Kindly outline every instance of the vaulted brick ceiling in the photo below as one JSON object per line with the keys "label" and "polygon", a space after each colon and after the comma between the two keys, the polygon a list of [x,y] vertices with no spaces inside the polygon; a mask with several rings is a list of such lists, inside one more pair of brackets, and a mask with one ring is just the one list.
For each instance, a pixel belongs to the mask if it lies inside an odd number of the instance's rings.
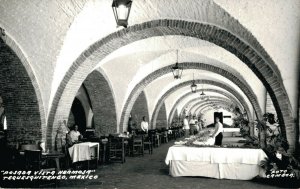
{"label": "vaulted brick ceiling", "polygon": [[[160,27],[152,29],[144,29],[140,31],[123,30],[116,27],[111,7],[111,0],[45,1],[32,0],[34,1],[0,0],[0,27],[5,29],[8,38],[3,41],[14,41],[14,45],[18,50],[17,55],[29,63],[37,82],[35,86],[41,94],[44,111],[48,126],[52,127],[57,120],[57,113],[66,111],[58,108],[65,105],[70,106],[73,98],[84,80],[94,69],[98,69],[106,74],[108,82],[112,89],[116,106],[117,124],[119,124],[122,112],[132,91],[146,76],[163,67],[173,64],[176,60],[176,49],[180,49],[179,62],[187,62],[206,63],[227,71],[247,82],[257,99],[261,109],[264,109],[264,97],[266,90],[262,82],[244,62],[229,50],[207,41],[202,40],[192,31],[194,37],[185,36],[183,31],[176,31],[172,34],[170,27]],[[296,0],[283,1],[279,0],[269,1],[261,0],[251,1],[209,0],[198,1],[190,0],[156,0],[150,1],[134,0],[129,21],[129,27],[146,22],[164,19],[202,23],[222,29],[238,38],[253,50],[247,54],[257,53],[263,61],[263,68],[269,66],[273,69],[265,74],[275,74],[271,79],[280,80],[271,87],[279,85],[281,89],[280,94],[272,95],[273,99],[278,97],[285,98],[285,91],[290,99],[281,104],[289,107],[284,116],[286,123],[291,124],[293,116],[297,110],[297,89],[299,57],[300,1]],[[194,72],[198,79],[209,79],[221,82],[236,89],[250,107],[249,100],[241,89],[223,76],[211,72],[191,69],[185,71],[181,81],[174,81],[170,74],[164,75],[145,86],[145,94],[148,99],[149,110],[153,110],[160,97],[170,88],[180,82],[191,80]],[[170,112],[177,97],[185,89],[175,91],[165,100],[166,112]],[[121,38],[115,37],[112,33],[120,31]]]}
{"label": "vaulted brick ceiling", "polygon": [[[111,8],[111,2],[106,0],[92,1],[87,0],[73,1],[28,1],[24,4],[17,1],[0,0],[0,25],[6,30],[7,34],[12,36],[20,45],[30,62],[38,78],[42,91],[47,91],[43,96],[45,107],[49,106],[50,91],[54,95],[57,86],[70,64],[78,57],[81,52],[94,42],[109,34],[122,28],[116,28]],[[182,1],[172,0],[168,1],[158,0],[145,3],[140,0],[134,1],[130,17],[129,25],[140,23],[151,20],[167,18],[204,21],[223,26],[234,33],[241,36],[247,35],[241,29],[229,24],[229,16],[226,11],[237,20],[254,35],[278,65],[283,77],[287,79],[286,82],[288,88],[296,87],[293,81],[297,73],[295,67],[291,65],[291,70],[283,66],[287,62],[297,62],[297,43],[299,27],[299,1],[295,0],[289,0],[288,2],[278,1],[269,1],[259,0],[254,2],[250,1],[233,2],[228,0]],[[51,85],[44,85],[45,81],[54,81]],[[289,95],[294,98],[297,96],[288,90]]]}

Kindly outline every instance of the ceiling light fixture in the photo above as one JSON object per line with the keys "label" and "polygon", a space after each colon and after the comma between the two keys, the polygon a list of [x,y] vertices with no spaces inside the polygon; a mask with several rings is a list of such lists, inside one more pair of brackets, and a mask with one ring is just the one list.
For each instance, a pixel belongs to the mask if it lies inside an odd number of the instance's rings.
{"label": "ceiling light fixture", "polygon": [[181,79],[182,74],[183,70],[183,69],[180,65],[179,67],[178,58],[178,50],[176,51],[177,53],[177,57],[176,62],[174,66],[172,66],[172,70],[174,78],[175,79]]}
{"label": "ceiling light fixture", "polygon": [[127,28],[129,15],[130,13],[132,2],[131,0],[113,0],[112,7],[114,14],[117,25],[118,26],[122,26],[126,28]]}
{"label": "ceiling light fixture", "polygon": [[193,75],[193,79],[192,83],[191,88],[192,93],[196,93],[197,88],[197,84],[196,86],[194,78],[194,72]]}

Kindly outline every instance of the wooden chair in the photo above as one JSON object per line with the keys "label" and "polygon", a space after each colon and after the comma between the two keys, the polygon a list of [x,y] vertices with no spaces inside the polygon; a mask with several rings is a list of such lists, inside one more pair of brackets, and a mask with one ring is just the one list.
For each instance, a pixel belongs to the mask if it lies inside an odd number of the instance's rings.
{"label": "wooden chair", "polygon": [[36,150],[40,150],[38,145],[36,144],[21,144],[20,149],[20,151],[24,151],[28,150],[29,151],[34,150],[32,151]]}
{"label": "wooden chair", "polygon": [[108,163],[108,158],[109,160],[108,155],[108,137],[104,136],[101,136],[100,139],[100,152],[99,152],[101,159],[101,163],[104,164]]}
{"label": "wooden chair", "polygon": [[115,137],[111,136],[109,138],[108,144],[109,158],[109,162],[119,162],[124,163],[125,161],[125,151],[124,138],[119,137]]}
{"label": "wooden chair", "polygon": [[[39,150],[25,150],[25,155],[24,153],[25,159],[25,166],[26,170],[35,171],[55,171],[56,175],[57,173],[57,171],[54,165],[53,168],[50,164],[42,159],[42,152]],[[56,187],[57,185],[57,180],[55,179],[51,180],[34,180],[29,184],[33,185],[30,187],[41,187],[52,186]]]}
{"label": "wooden chair", "polygon": [[162,134],[162,143],[168,143],[168,131],[164,131]]}
{"label": "wooden chair", "polygon": [[40,150],[25,150],[24,157],[25,155],[25,169],[27,170],[31,170],[36,171],[41,169],[42,165],[42,154]]}
{"label": "wooden chair", "polygon": [[174,130],[169,130],[168,133],[168,141],[173,140],[174,139],[174,135],[173,134]]}
{"label": "wooden chair", "polygon": [[72,161],[69,153],[68,148],[72,146],[73,144],[71,140],[71,138],[68,132],[66,135],[65,141],[62,141],[64,139],[61,139],[62,152],[63,153],[65,154],[64,163],[64,167],[65,169],[69,169],[72,163]]}
{"label": "wooden chair", "polygon": [[147,133],[145,136],[144,134],[144,150],[147,149],[149,150],[149,154],[152,154],[153,152],[153,145],[151,141],[151,139]]}
{"label": "wooden chair", "polygon": [[94,151],[92,151],[91,156],[92,161],[91,159],[91,161],[95,163],[96,169],[98,166],[98,164],[101,158],[99,157],[98,158],[98,154],[100,156],[101,142],[100,137],[97,137],[93,136],[95,137],[91,137],[87,140],[90,142],[94,142],[99,144],[99,149],[94,149]]}
{"label": "wooden chair", "polygon": [[91,167],[91,164],[96,170],[98,167],[98,160],[101,159],[97,156],[100,154],[99,151],[100,145],[100,141],[96,140],[98,141],[91,141],[93,142],[97,142],[99,144],[99,148],[95,146],[95,147],[90,148],[91,150],[91,155],[90,153],[91,160],[89,160],[87,161],[88,165],[88,169],[92,168]]}
{"label": "wooden chair", "polygon": [[156,137],[156,133],[157,133],[155,129],[151,130],[149,130],[148,133],[149,137],[153,147],[156,147],[155,144],[157,138]]}
{"label": "wooden chair", "polygon": [[135,135],[137,136],[133,136],[132,139],[132,156],[139,155],[145,156],[144,155],[144,136],[142,135]]}
{"label": "wooden chair", "polygon": [[154,135],[154,147],[159,147],[161,143],[161,134],[157,133]]}
{"label": "wooden chair", "polygon": [[131,149],[132,151],[131,146],[131,144],[132,138],[126,138],[124,139],[125,151],[125,156],[130,156],[132,154]]}

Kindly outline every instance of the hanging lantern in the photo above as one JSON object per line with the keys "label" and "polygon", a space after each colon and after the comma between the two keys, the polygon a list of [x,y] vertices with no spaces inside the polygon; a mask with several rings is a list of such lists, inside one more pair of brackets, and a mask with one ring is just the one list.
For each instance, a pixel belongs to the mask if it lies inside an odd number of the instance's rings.
{"label": "hanging lantern", "polygon": [[200,94],[200,98],[201,96],[203,99],[206,94],[204,92],[204,86],[202,84],[202,90]]}
{"label": "hanging lantern", "polygon": [[132,2],[131,0],[113,0],[112,7],[114,14],[117,25],[118,26],[122,26],[126,28],[127,28],[129,15],[130,13]]}
{"label": "hanging lantern", "polygon": [[183,68],[179,66],[178,59],[178,49],[177,51],[177,60],[175,64],[172,68],[172,72],[173,72],[174,79],[181,79],[182,74],[183,70]]}
{"label": "hanging lantern", "polygon": [[193,73],[193,81],[191,87],[191,89],[192,93],[196,93],[197,87],[196,83],[195,85],[194,75]]}

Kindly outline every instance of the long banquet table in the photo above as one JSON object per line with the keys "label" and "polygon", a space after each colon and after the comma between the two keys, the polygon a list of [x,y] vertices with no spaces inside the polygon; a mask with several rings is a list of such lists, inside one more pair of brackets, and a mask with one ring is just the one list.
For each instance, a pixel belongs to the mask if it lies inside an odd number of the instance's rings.
{"label": "long banquet table", "polygon": [[169,165],[169,169],[170,175],[174,177],[183,176],[199,176],[215,178],[220,179],[229,179],[246,180],[250,180],[259,175],[259,176],[263,177],[265,176],[264,172],[259,165],[261,160],[268,156],[260,149],[233,148],[211,147],[189,147],[181,145],[175,145],[169,148],[165,161],[166,164]]}

